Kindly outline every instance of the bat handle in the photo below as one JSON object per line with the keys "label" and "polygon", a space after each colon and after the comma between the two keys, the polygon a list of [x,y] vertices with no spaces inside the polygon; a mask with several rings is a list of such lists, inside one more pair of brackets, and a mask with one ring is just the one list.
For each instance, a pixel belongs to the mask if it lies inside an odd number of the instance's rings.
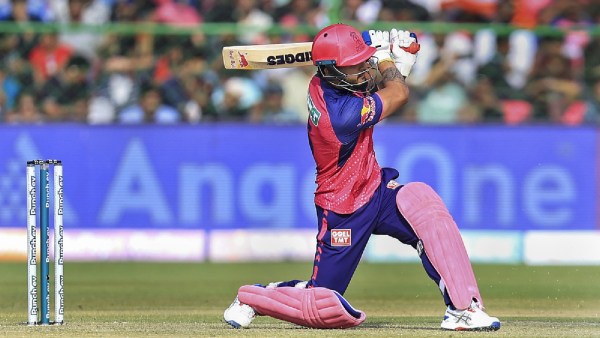
{"label": "bat handle", "polygon": [[370,37],[370,35],[368,31],[362,31],[361,36],[362,34],[363,41],[369,46],[373,45],[372,44],[372,41]]}

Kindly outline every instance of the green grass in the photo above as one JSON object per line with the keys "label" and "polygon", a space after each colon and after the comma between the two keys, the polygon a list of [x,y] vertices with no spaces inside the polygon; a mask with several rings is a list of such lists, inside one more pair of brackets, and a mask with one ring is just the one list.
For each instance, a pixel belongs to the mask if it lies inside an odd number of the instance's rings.
{"label": "green grass", "polygon": [[85,337],[132,337],[153,336],[186,337],[372,337],[451,337],[485,335],[504,337],[600,337],[600,267],[567,267],[484,265],[474,265],[480,287],[488,312],[502,320],[502,330],[493,333],[449,332],[438,329],[445,308],[436,286],[428,279],[420,264],[361,264],[346,294],[347,299],[357,308],[366,312],[367,320],[360,327],[347,330],[311,330],[265,317],[258,317],[249,329],[235,330],[228,328],[222,321],[223,310],[229,305],[239,285],[307,277],[310,275],[311,263],[193,264],[165,263],[67,263],[65,267],[65,326],[32,327],[26,326],[26,267],[24,263],[0,263],[0,336],[11,337],[52,336]]}

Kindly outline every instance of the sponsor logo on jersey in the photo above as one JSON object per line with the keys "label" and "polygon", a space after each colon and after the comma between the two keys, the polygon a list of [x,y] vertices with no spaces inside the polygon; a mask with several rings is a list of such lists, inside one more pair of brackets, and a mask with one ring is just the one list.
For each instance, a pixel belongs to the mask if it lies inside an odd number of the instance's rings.
{"label": "sponsor logo on jersey", "polygon": [[372,96],[368,96],[363,99],[363,106],[361,109],[361,120],[359,126],[360,126],[372,121],[374,117],[375,113],[375,101]]}
{"label": "sponsor logo on jersey", "polygon": [[311,95],[308,95],[308,99],[307,101],[309,113],[309,118],[311,122],[312,122],[314,126],[318,126],[319,121],[321,116],[321,112],[317,109],[312,100],[310,96]]}
{"label": "sponsor logo on jersey", "polygon": [[331,232],[331,245],[334,246],[351,246],[351,229],[332,229]]}

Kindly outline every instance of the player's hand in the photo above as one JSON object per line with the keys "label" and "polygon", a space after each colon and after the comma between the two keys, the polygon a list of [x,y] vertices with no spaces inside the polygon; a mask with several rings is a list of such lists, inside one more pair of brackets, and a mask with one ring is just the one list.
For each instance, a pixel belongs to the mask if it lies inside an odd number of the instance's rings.
{"label": "player's hand", "polygon": [[408,31],[392,29],[390,32],[390,42],[392,55],[397,68],[403,76],[407,77],[416,61],[416,53],[420,50],[420,46],[417,41],[416,34],[412,33]]}
{"label": "player's hand", "polygon": [[378,61],[378,63],[382,62],[385,60],[389,61],[393,61],[390,48],[390,34],[388,31],[374,30],[370,30],[362,33],[363,39],[367,45],[377,48],[377,50],[374,54]]}

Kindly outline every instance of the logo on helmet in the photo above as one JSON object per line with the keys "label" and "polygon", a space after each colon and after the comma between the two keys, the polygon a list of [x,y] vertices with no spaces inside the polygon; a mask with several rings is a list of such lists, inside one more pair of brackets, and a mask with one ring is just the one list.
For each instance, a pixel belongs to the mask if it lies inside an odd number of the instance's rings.
{"label": "logo on helmet", "polygon": [[357,35],[356,32],[351,32],[350,35],[352,39],[355,43],[355,51],[357,52],[361,52],[359,51],[363,50],[366,45],[362,39],[362,37]]}

